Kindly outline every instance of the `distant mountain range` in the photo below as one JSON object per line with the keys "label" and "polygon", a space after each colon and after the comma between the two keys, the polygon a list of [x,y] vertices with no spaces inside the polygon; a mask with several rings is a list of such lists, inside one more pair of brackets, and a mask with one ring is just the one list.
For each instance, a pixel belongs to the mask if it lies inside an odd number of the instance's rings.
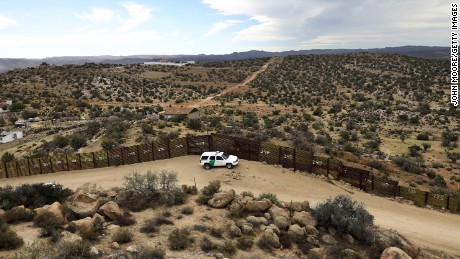
{"label": "distant mountain range", "polygon": [[27,59],[5,58],[0,58],[0,73],[16,68],[34,67],[39,65],[44,62],[53,65],[59,65],[74,64],[79,65],[87,63],[129,64],[136,64],[165,58],[170,61],[191,61],[202,62],[221,61],[236,60],[277,56],[318,54],[339,54],[360,53],[364,52],[371,53],[398,54],[422,58],[437,59],[448,59],[450,54],[449,47],[410,46],[403,46],[401,47],[393,47],[366,49],[320,49],[276,52],[259,51],[255,50],[244,52],[235,52],[230,54],[216,55],[207,55],[203,54],[195,55],[142,55],[120,56],[70,56],[54,57],[39,59]]}

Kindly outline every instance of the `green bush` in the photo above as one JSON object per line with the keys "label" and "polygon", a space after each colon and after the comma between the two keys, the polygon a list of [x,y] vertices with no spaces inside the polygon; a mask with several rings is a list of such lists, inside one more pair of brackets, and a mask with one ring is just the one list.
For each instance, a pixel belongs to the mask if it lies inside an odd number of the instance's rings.
{"label": "green bush", "polygon": [[15,207],[5,212],[5,213],[3,217],[6,223],[12,223],[21,222],[21,221],[25,222],[33,220],[34,216],[31,210],[21,207]]}
{"label": "green bush", "polygon": [[189,119],[188,124],[187,122],[187,126],[189,129],[196,130],[200,130],[202,128],[202,124],[200,119]]}
{"label": "green bush", "polygon": [[208,230],[210,230],[210,234],[215,237],[218,238],[222,238],[223,236],[223,232],[221,228],[217,227],[212,227]]}
{"label": "green bush", "polygon": [[258,196],[258,200],[266,199],[270,200],[273,204],[275,204],[279,206],[280,204],[279,200],[278,199],[276,194],[270,193],[262,193]]}
{"label": "green bush", "polygon": [[191,243],[190,235],[190,231],[186,228],[175,228],[170,234],[168,238],[170,250],[183,250],[187,248],[188,248]]}
{"label": "green bush", "polygon": [[374,241],[374,234],[372,229],[374,217],[365,209],[363,205],[351,200],[351,198],[340,194],[333,199],[329,199],[326,201],[317,205],[311,212],[313,216],[317,221],[319,225],[326,227],[335,227],[338,233],[343,235],[350,234],[356,239],[369,244]]}
{"label": "green bush", "polygon": [[35,184],[23,184],[14,188],[15,187],[10,186],[0,187],[0,208],[7,210],[20,205],[23,205],[28,208],[36,208],[41,207],[46,204],[51,204],[57,201],[62,203],[66,198],[73,194],[72,190],[65,188],[59,184],[55,184],[37,183]]}
{"label": "green bush", "polygon": [[181,213],[186,215],[190,215],[193,214],[194,210],[195,209],[191,206],[186,206],[182,208],[181,209]]}
{"label": "green bush", "polygon": [[196,200],[197,203],[202,205],[206,205],[211,198],[210,196],[204,195],[199,195],[197,199]]}
{"label": "green bush", "polygon": [[187,194],[194,195],[198,193],[197,187],[195,186],[189,186],[184,184],[184,185],[181,186],[183,192]]}
{"label": "green bush", "polygon": [[423,132],[419,134],[418,134],[416,138],[418,140],[422,140],[426,141],[429,140],[429,134],[427,132]]}
{"label": "green bush", "polygon": [[201,241],[200,243],[200,247],[202,251],[207,252],[209,252],[213,250],[217,249],[218,246],[213,241],[208,238],[210,237],[204,236]]}
{"label": "green bush", "polygon": [[223,244],[219,245],[218,250],[222,253],[226,254],[227,255],[231,255],[235,254],[237,250],[233,241],[229,240],[225,240]]}
{"label": "green bush", "polygon": [[445,188],[447,185],[445,180],[443,176],[439,175],[436,175],[433,180],[436,186]]}
{"label": "green bush", "polygon": [[144,222],[142,226],[141,225],[140,232],[143,233],[149,233],[158,232],[158,227],[157,229],[156,223],[154,219],[149,219],[145,221]]}
{"label": "green bush", "polygon": [[0,250],[10,250],[15,249],[22,246],[24,243],[23,239],[20,237],[5,224],[0,224]]}
{"label": "green bush", "polygon": [[132,241],[133,235],[133,234],[129,229],[125,228],[119,228],[114,234],[112,238],[113,241],[119,243],[128,243]]}
{"label": "green bush", "polygon": [[213,180],[215,181],[210,181],[208,185],[203,188],[202,193],[204,195],[208,196],[212,198],[212,196],[216,193],[220,191],[221,185],[219,180]]}
{"label": "green bush", "polygon": [[164,249],[160,247],[157,247],[145,246],[140,248],[140,252],[139,253],[136,257],[136,259],[164,259],[166,254]]}
{"label": "green bush", "polygon": [[244,236],[237,238],[237,247],[242,250],[246,250],[246,251],[251,249],[254,243],[254,238],[249,236]]}

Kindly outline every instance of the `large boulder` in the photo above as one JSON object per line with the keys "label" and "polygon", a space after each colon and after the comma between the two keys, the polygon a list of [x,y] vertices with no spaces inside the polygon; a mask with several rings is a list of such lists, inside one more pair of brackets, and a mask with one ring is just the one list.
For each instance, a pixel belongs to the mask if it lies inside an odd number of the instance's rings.
{"label": "large boulder", "polygon": [[340,253],[343,259],[357,259],[361,258],[359,254],[355,251],[351,249],[345,249],[340,252],[342,253]]}
{"label": "large boulder", "polygon": [[281,230],[286,230],[291,225],[288,219],[283,216],[276,216],[274,219],[274,224]]}
{"label": "large boulder", "polygon": [[268,220],[266,218],[262,217],[248,216],[247,218],[246,216],[246,221],[250,223],[255,227],[262,225],[268,225]]}
{"label": "large boulder", "polygon": [[108,202],[99,208],[99,213],[100,213],[106,216],[112,220],[114,220],[118,219],[123,216],[123,212],[118,205],[118,204],[112,201],[110,201]]}
{"label": "large boulder", "polygon": [[289,213],[288,211],[273,204],[270,208],[268,212],[269,212],[270,216],[274,219],[279,216],[286,217],[284,218],[289,219]]}
{"label": "large boulder", "polygon": [[54,203],[50,205],[46,205],[40,208],[35,209],[34,211],[37,215],[42,213],[46,211],[51,213],[57,218],[55,219],[63,223],[65,222],[65,218],[62,212],[62,207],[60,203],[58,202],[54,202]]}
{"label": "large boulder", "polygon": [[248,201],[244,206],[244,209],[249,212],[265,212],[272,206],[272,202],[271,201],[267,199],[264,199],[259,201],[255,200]]}
{"label": "large boulder", "polygon": [[74,242],[81,241],[84,239],[82,237],[76,234],[66,231],[62,231],[60,235],[61,235],[61,238],[59,240],[60,243],[70,242]]}
{"label": "large boulder", "polygon": [[380,259],[412,259],[412,257],[411,257],[404,252],[404,251],[397,247],[389,247],[385,249],[381,255]]}
{"label": "large boulder", "polygon": [[322,259],[326,259],[327,257],[327,252],[325,248],[313,248],[308,251],[307,258],[313,258]]}
{"label": "large boulder", "polygon": [[0,209],[0,217],[3,217],[4,216],[6,212],[2,209]]}
{"label": "large boulder", "polygon": [[99,202],[94,196],[86,193],[78,193],[73,200],[69,205],[70,210],[79,218],[92,217],[96,212],[98,208],[100,203]]}
{"label": "large boulder", "polygon": [[288,203],[284,203],[284,207],[290,210],[291,211],[295,211],[299,212],[302,211],[302,203],[298,202],[286,202]]}
{"label": "large boulder", "polygon": [[307,235],[318,235],[319,233],[319,232],[315,227],[310,225],[307,225],[302,228],[305,230],[305,231]]}
{"label": "large boulder", "polygon": [[375,231],[376,235],[376,243],[379,248],[382,251],[390,247],[397,247],[404,251],[408,255],[413,258],[417,257],[421,249],[413,242],[401,235],[395,231],[382,229],[378,229]]}
{"label": "large boulder", "polygon": [[92,230],[93,228],[94,222],[92,218],[91,217],[87,217],[79,220],[73,221],[68,225],[74,228],[80,232],[87,232]]}
{"label": "large boulder", "polygon": [[300,240],[304,238],[306,233],[305,234],[305,230],[298,225],[296,224],[289,226],[289,228],[288,233],[291,238],[295,240]]}
{"label": "large boulder", "polygon": [[310,205],[309,201],[306,200],[301,203],[302,209],[304,211],[308,211],[306,212],[310,211]]}
{"label": "large boulder", "polygon": [[329,245],[333,245],[337,244],[337,240],[332,236],[328,234],[325,234],[321,236],[321,240],[325,243]]}
{"label": "large boulder", "polygon": [[263,233],[262,237],[263,241],[264,239],[265,245],[275,248],[280,248],[281,246],[281,242],[280,244],[279,238],[273,230],[274,229],[268,228],[267,227]]}
{"label": "large boulder", "polygon": [[233,224],[231,226],[230,224],[229,231],[231,236],[234,237],[240,237],[242,236],[242,232],[240,228]]}
{"label": "large boulder", "polygon": [[235,192],[232,188],[231,190],[215,193],[211,199],[208,202],[209,205],[214,208],[223,208],[227,206],[234,199],[235,195]]}
{"label": "large boulder", "polygon": [[292,218],[293,223],[299,224],[301,226],[308,226],[306,225],[316,226],[317,224],[317,222],[311,214],[307,212],[303,211],[299,212],[294,212],[294,214]]}

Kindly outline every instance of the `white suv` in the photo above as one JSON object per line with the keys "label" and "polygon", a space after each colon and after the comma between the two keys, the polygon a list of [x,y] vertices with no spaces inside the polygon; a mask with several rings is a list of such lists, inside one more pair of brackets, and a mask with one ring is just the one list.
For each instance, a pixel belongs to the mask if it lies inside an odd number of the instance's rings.
{"label": "white suv", "polygon": [[200,165],[203,165],[206,170],[208,170],[212,167],[221,166],[225,166],[230,169],[234,166],[238,164],[239,160],[237,156],[231,155],[229,155],[223,152],[215,151],[211,151],[213,152],[205,152],[201,155],[200,160]]}

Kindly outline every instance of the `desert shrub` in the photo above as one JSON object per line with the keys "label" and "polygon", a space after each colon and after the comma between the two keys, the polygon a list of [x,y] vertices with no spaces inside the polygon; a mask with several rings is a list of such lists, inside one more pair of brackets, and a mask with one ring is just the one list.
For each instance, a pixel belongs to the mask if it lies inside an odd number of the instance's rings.
{"label": "desert shrub", "polygon": [[374,235],[372,230],[374,217],[365,209],[363,205],[351,200],[351,198],[340,194],[333,199],[329,199],[324,202],[317,205],[311,212],[313,216],[317,221],[319,225],[327,227],[332,226],[341,234],[350,234],[356,239],[368,243],[373,243]]}
{"label": "desert shrub", "polygon": [[140,232],[143,233],[150,233],[157,232],[158,230],[156,223],[154,219],[149,219],[145,221],[144,221],[143,225],[140,228]]}
{"label": "desert shrub", "polygon": [[427,171],[427,175],[430,179],[434,179],[436,177],[436,173],[430,170],[431,171]]}
{"label": "desert shrub", "polygon": [[196,186],[189,186],[184,184],[184,185],[181,186],[183,192],[187,194],[194,195],[198,193],[198,190]]}
{"label": "desert shrub", "polygon": [[246,251],[251,249],[254,243],[254,238],[249,236],[244,236],[237,238],[237,247],[242,250],[246,250]]}
{"label": "desert shrub", "polygon": [[426,141],[429,140],[429,134],[427,132],[423,132],[419,134],[418,134],[416,138],[418,140],[422,140]]}
{"label": "desert shrub", "polygon": [[94,228],[82,228],[84,229],[80,229],[79,234],[83,239],[90,241],[97,241],[99,237],[99,233],[96,232]]}
{"label": "desert shrub", "polygon": [[416,160],[412,158],[408,158],[403,156],[396,156],[392,158],[393,163],[394,163],[398,166],[405,171],[417,174],[421,174],[425,173],[425,169],[421,168],[418,162],[416,162]]}
{"label": "desert shrub", "polygon": [[74,192],[71,190],[62,186],[63,185],[57,184],[37,183],[35,184],[23,184],[17,187],[8,186],[4,187],[0,187],[0,208],[7,210],[17,206],[22,205],[29,208],[34,208],[41,207],[46,204],[51,204],[57,201],[61,203]]}
{"label": "desert shrub", "polygon": [[283,248],[290,248],[292,243],[291,237],[287,231],[281,231],[279,235],[279,240]]}
{"label": "desert shrub", "polygon": [[176,189],[174,190],[168,194],[168,195],[172,197],[170,200],[170,203],[165,203],[168,205],[181,205],[186,203],[187,199],[187,194],[180,189]]}
{"label": "desert shrub", "polygon": [[187,122],[187,126],[189,129],[196,130],[200,130],[202,128],[202,124],[200,119],[196,118],[197,119],[189,119],[188,124]]}
{"label": "desert shrub", "polygon": [[222,229],[218,227],[212,227],[208,230],[210,230],[210,234],[215,237],[218,238],[222,238],[223,236]]}
{"label": "desert shrub", "polygon": [[144,246],[140,248],[140,252],[139,253],[136,257],[136,259],[164,259],[166,254],[164,249],[160,247],[159,247]]}
{"label": "desert shrub", "polygon": [[439,175],[436,175],[433,180],[436,186],[440,187],[444,187],[444,189],[447,185],[445,180],[443,176]]}
{"label": "desert shrub", "polygon": [[204,195],[211,197],[216,193],[220,191],[221,185],[219,180],[213,180],[215,181],[210,181],[208,185],[203,188],[202,193]]}
{"label": "desert shrub", "polygon": [[159,175],[159,182],[160,190],[164,192],[171,192],[176,190],[176,183],[178,182],[177,177],[177,173],[173,171],[162,170],[160,174]]}
{"label": "desert shrub", "polygon": [[158,189],[159,181],[158,176],[153,172],[149,170],[146,174],[142,174],[138,172],[134,172],[130,174],[124,178],[124,190],[125,194],[120,202],[124,206],[133,211],[139,211],[151,207],[159,196],[159,187]]}
{"label": "desert shrub", "polygon": [[170,216],[164,215],[159,214],[154,218],[154,222],[156,226],[169,225],[174,225],[174,222],[171,220],[167,218]]}
{"label": "desert shrub", "polygon": [[386,169],[384,164],[381,162],[377,160],[371,160],[366,164],[370,167],[378,170],[384,170]]}
{"label": "desert shrub", "polygon": [[205,225],[201,223],[199,224],[195,224],[193,227],[194,230],[201,232],[206,232],[208,229],[209,228]]}
{"label": "desert shrub", "polygon": [[215,249],[217,249],[218,246],[213,241],[208,238],[210,237],[204,236],[201,241],[200,243],[200,247],[202,251],[207,252],[209,252]]}
{"label": "desert shrub", "polygon": [[168,237],[169,245],[170,249],[173,250],[183,250],[187,248],[188,248],[191,243],[190,235],[190,231],[186,228],[177,228],[172,231]]}
{"label": "desert shrub", "polygon": [[229,255],[231,255],[235,254],[237,250],[233,241],[229,240],[226,240],[223,244],[219,245],[219,246],[218,250],[222,253]]}
{"label": "desert shrub", "polygon": [[120,226],[130,226],[134,224],[136,222],[132,215],[128,212],[124,211],[122,216],[118,217],[113,223]]}
{"label": "desert shrub", "polygon": [[0,250],[8,250],[15,249],[22,246],[24,243],[23,239],[20,237],[5,224],[0,224]]}
{"label": "desert shrub", "polygon": [[270,242],[266,237],[262,235],[262,237],[257,241],[257,245],[260,249],[264,251],[269,252],[271,253],[273,249]]}
{"label": "desert shrub", "polygon": [[276,194],[270,193],[262,193],[258,196],[258,200],[266,199],[270,200],[273,204],[275,204],[279,206],[280,204],[279,200],[278,199]]}
{"label": "desert shrub", "polygon": [[54,249],[55,253],[52,258],[82,258],[89,259],[96,258],[96,255],[92,254],[90,250],[91,250],[91,244],[86,241],[67,241],[69,242],[64,242],[60,243],[58,247]]}
{"label": "desert shrub", "polygon": [[46,230],[53,230],[60,227],[65,223],[54,214],[48,211],[45,211],[35,216],[33,220],[35,226],[39,227]]}
{"label": "desert shrub", "polygon": [[114,234],[112,238],[113,241],[119,243],[127,243],[132,241],[133,235],[133,234],[129,229],[125,228],[119,228]]}
{"label": "desert shrub", "polygon": [[182,208],[181,209],[181,213],[186,215],[190,215],[193,214],[194,210],[194,208],[190,206],[186,206]]}
{"label": "desert shrub", "polygon": [[360,155],[364,152],[357,146],[353,145],[349,143],[347,143],[343,146],[343,150],[349,152],[350,152],[356,155]]}
{"label": "desert shrub", "polygon": [[250,197],[254,197],[254,194],[252,192],[248,191],[243,191],[241,194],[242,197],[249,196]]}
{"label": "desert shrub", "polygon": [[207,195],[199,195],[197,199],[196,200],[197,203],[202,205],[206,205],[208,202],[212,197],[211,197]]}
{"label": "desert shrub", "polygon": [[12,223],[21,222],[21,221],[25,222],[33,220],[34,216],[31,210],[21,207],[15,207],[5,212],[5,213],[3,217],[6,223]]}

